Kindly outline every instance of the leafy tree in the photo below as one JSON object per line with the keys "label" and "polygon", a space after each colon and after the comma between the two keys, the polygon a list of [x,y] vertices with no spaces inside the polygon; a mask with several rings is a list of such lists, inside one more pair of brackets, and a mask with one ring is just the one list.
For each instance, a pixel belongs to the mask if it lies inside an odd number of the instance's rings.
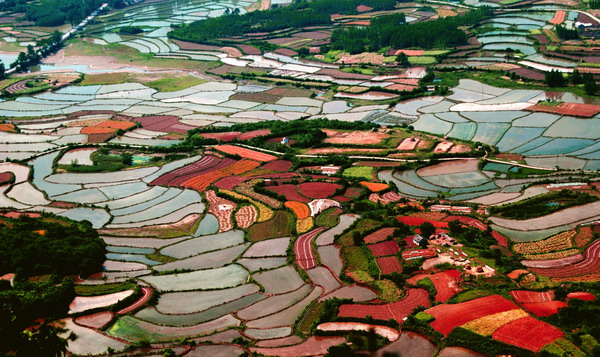
{"label": "leafy tree", "polygon": [[408,57],[405,53],[401,52],[396,57],[396,62],[401,66],[406,66],[410,65]]}
{"label": "leafy tree", "polygon": [[551,70],[553,71],[549,71],[545,72],[545,82],[547,86],[552,87],[563,87],[567,84],[566,83],[565,79],[562,73],[556,70]]}
{"label": "leafy tree", "polygon": [[579,69],[574,69],[570,77],[570,82],[575,85],[582,84],[583,82],[583,78],[578,70]]}
{"label": "leafy tree", "polygon": [[6,78],[5,67],[4,63],[1,60],[0,62],[0,80]]}
{"label": "leafy tree", "polygon": [[565,40],[578,39],[579,37],[579,33],[577,29],[575,28],[571,29],[567,29],[565,26],[561,25],[555,28],[557,34],[560,38]]}
{"label": "leafy tree", "polygon": [[419,226],[420,232],[421,230],[421,235],[426,239],[428,239],[431,235],[435,234],[436,229],[434,225],[432,223],[428,222],[425,222]]}

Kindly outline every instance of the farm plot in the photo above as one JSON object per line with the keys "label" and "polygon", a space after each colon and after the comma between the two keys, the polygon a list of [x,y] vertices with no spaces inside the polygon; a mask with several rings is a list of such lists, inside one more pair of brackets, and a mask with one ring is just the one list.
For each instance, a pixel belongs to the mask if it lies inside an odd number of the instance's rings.
{"label": "farm plot", "polygon": [[574,256],[573,259],[565,258],[567,265],[561,264],[561,258],[554,261],[555,265],[545,269],[541,268],[535,268],[531,270],[537,274],[557,278],[571,278],[597,272],[600,270],[600,259],[597,258],[600,256],[600,241],[597,240],[588,246],[585,251],[583,260],[575,259],[578,256]]}
{"label": "farm plot", "polygon": [[69,314],[75,314],[99,308],[108,307],[117,303],[120,301],[125,299],[133,294],[135,292],[132,290],[125,290],[125,291],[104,295],[88,297],[83,296],[77,296],[72,302],[69,307]]}
{"label": "farm plot", "polygon": [[401,323],[405,317],[409,315],[418,306],[426,307],[430,306],[427,291],[423,289],[409,289],[405,298],[397,302],[382,305],[370,304],[345,304],[340,306],[338,317],[344,317],[365,318],[368,316],[378,320],[386,320],[393,319]]}
{"label": "farm plot", "polygon": [[499,341],[512,345],[536,352],[540,351],[544,346],[562,337],[565,334],[557,328],[544,322],[528,316],[511,322],[499,328],[492,334],[492,338]]}
{"label": "farm plot", "polygon": [[211,190],[207,190],[209,191],[205,191],[205,196],[210,205],[208,211],[216,217],[219,223],[219,227],[218,232],[224,232],[233,229],[233,224],[232,215],[238,205],[233,202],[228,200],[217,196],[215,192]]}
{"label": "farm plot", "polygon": [[285,238],[270,239],[270,240],[254,243],[243,255],[244,258],[273,257],[271,256],[286,256],[286,252],[288,248],[290,242],[290,238],[284,237]]}
{"label": "farm plot", "polygon": [[195,270],[221,267],[231,263],[250,246],[250,243],[246,243],[235,246],[183,259],[152,267],[156,270],[161,272],[176,270]]}
{"label": "farm plot", "polygon": [[[461,290],[459,284],[462,279],[459,271],[454,269],[430,275],[425,276],[417,275],[420,279],[428,278],[433,284],[436,290],[435,301],[438,302],[446,302],[453,296]],[[419,280],[421,280],[412,278],[410,281]]]}
{"label": "farm plot", "polygon": [[272,294],[280,294],[292,291],[297,289],[304,284],[303,280],[292,266],[286,266],[281,268],[257,273],[252,276],[256,281],[264,287],[266,292]]}
{"label": "farm plot", "polygon": [[380,270],[383,274],[402,273],[402,266],[397,256],[388,256],[386,257],[377,257],[376,262]]}
{"label": "farm plot", "polygon": [[305,270],[310,269],[316,266],[317,261],[316,257],[312,243],[315,237],[324,230],[327,229],[324,227],[320,227],[298,237],[294,244],[294,252],[296,256],[296,262],[301,268]]}
{"label": "farm plot", "polygon": [[310,211],[307,205],[303,203],[299,202],[291,201],[286,201],[284,205],[291,210],[292,210],[298,219],[302,219],[306,218],[310,216]]}
{"label": "farm plot", "polygon": [[310,199],[303,196],[299,193],[296,185],[286,184],[282,184],[284,185],[272,186],[268,187],[267,189],[281,195],[285,196],[287,200],[292,201],[301,202],[305,203],[310,202]]}
{"label": "farm plot", "polygon": [[244,158],[263,162],[268,161],[272,161],[278,159],[275,156],[268,154],[249,149],[232,145],[220,145],[213,147],[217,150],[227,153],[227,154],[238,155]]}
{"label": "farm plot", "polygon": [[330,270],[322,266],[318,266],[307,271],[307,273],[312,282],[316,285],[320,286],[323,290],[323,294],[327,294],[337,289],[341,286],[340,282],[333,276]]}
{"label": "farm plot", "polygon": [[237,286],[243,284],[248,277],[248,273],[245,269],[238,265],[233,264],[225,267],[192,272],[172,275],[148,276],[141,279],[154,286],[158,291],[179,291],[201,289],[220,289]]}
{"label": "farm plot", "polygon": [[309,295],[297,303],[289,307],[274,314],[270,315],[254,320],[247,322],[247,326],[250,328],[269,328],[285,326],[291,326],[305,309],[323,293],[323,289],[317,286],[313,289]]}
{"label": "farm plot", "polygon": [[259,292],[258,286],[251,284],[247,284],[232,288],[210,291],[198,291],[186,292],[166,293],[162,294],[155,308],[163,314],[188,314],[209,309]]}
{"label": "farm plot", "polygon": [[149,340],[158,342],[203,335],[225,330],[229,328],[238,326],[240,321],[234,318],[230,314],[220,318],[204,323],[192,326],[182,327],[176,327],[162,326],[143,321],[130,316],[123,316],[112,326],[107,331],[108,334],[123,340],[135,342],[136,341]]}
{"label": "farm plot", "polygon": [[214,235],[195,238],[180,242],[162,249],[160,254],[171,256],[178,259],[186,258],[195,255],[221,249],[241,244],[244,242],[244,232],[239,230],[235,230]]}
{"label": "farm plot", "polygon": [[338,184],[333,183],[317,182],[309,182],[298,185],[298,189],[301,194],[306,197],[314,199],[324,199],[329,197],[333,195],[337,190],[343,188]]}
{"label": "farm plot", "polygon": [[214,182],[224,177],[232,175],[238,175],[251,170],[259,166],[258,162],[250,160],[242,160],[234,163],[229,166],[214,170],[200,175],[183,182],[181,185],[185,187],[193,188],[199,191],[204,191]]}
{"label": "farm plot", "polygon": [[392,255],[398,253],[400,249],[397,243],[393,241],[388,241],[374,244],[370,244],[367,246],[371,252],[375,257],[387,256]]}
{"label": "farm plot", "polygon": [[382,228],[368,235],[363,238],[364,242],[368,244],[378,243],[386,240],[392,236],[395,230],[396,229],[392,227],[388,227],[386,228]]}

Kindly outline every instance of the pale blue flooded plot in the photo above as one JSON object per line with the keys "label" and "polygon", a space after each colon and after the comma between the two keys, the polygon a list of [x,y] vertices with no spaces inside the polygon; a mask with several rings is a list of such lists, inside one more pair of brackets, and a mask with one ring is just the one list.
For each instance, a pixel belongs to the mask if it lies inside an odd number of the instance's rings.
{"label": "pale blue flooded plot", "polygon": [[454,124],[453,128],[447,135],[453,138],[456,138],[462,140],[470,140],[474,136],[477,129],[477,124],[472,122],[466,123],[460,123]]}
{"label": "pale blue flooded plot", "polygon": [[161,263],[148,259],[145,255],[133,254],[110,253],[106,253],[106,258],[110,260],[122,261],[131,262],[136,262],[152,266],[152,265],[156,265]]}
{"label": "pale blue flooded plot", "polygon": [[472,139],[473,141],[478,142],[485,143],[491,145],[495,145],[498,140],[503,136],[505,131],[509,129],[511,125],[503,123],[478,123],[478,127],[475,135]]}
{"label": "pale blue flooded plot", "polygon": [[583,139],[572,139],[558,138],[560,139],[555,139],[541,146],[526,152],[524,154],[529,156],[540,155],[560,155],[565,154],[582,149],[588,146],[590,146],[596,143],[595,141]]}
{"label": "pale blue flooded plot", "polygon": [[18,55],[17,53],[12,54],[10,53],[2,53],[4,54],[0,54],[0,62],[2,62],[4,64],[5,68],[9,68],[10,64],[12,64],[17,59]]}
{"label": "pale blue flooded plot", "polygon": [[107,200],[107,198],[100,190],[96,188],[90,189],[85,189],[57,196],[52,196],[54,199],[62,201],[70,202],[83,203],[87,204],[103,202]]}
{"label": "pale blue flooded plot", "polygon": [[453,124],[439,119],[433,114],[425,114],[420,117],[413,125],[416,130],[432,133],[444,135],[452,129]]}
{"label": "pale blue flooded plot", "polygon": [[600,160],[592,160],[587,163],[584,168],[586,170],[595,171],[599,171],[600,169]]}
{"label": "pale blue flooded plot", "polygon": [[525,152],[533,149],[545,144],[553,139],[545,137],[539,137],[529,142],[511,150],[511,152],[512,152],[521,154]]}
{"label": "pale blue flooded plot", "polygon": [[552,137],[575,138],[584,138],[595,139],[600,138],[600,119],[582,119],[571,117],[564,117],[552,124],[544,134],[546,136]]}
{"label": "pale blue flooded plot", "polygon": [[541,136],[545,129],[543,128],[517,127],[511,127],[505,134],[502,138],[496,145],[500,151],[506,152],[517,147],[529,142]]}
{"label": "pale blue flooded plot", "polygon": [[106,249],[108,252],[113,253],[135,254],[150,254],[154,253],[154,249],[148,248],[127,247],[115,246],[107,246]]}
{"label": "pale blue flooded plot", "polygon": [[474,171],[470,172],[465,172],[441,175],[432,176],[424,177],[423,179],[436,185],[448,188],[455,188],[468,187],[479,186],[489,182],[490,181],[488,177],[482,173],[478,171]]}
{"label": "pale blue flooded plot", "polygon": [[207,214],[202,220],[193,236],[200,236],[214,234],[218,231],[219,227],[219,223],[217,218],[211,214]]}
{"label": "pale blue flooded plot", "polygon": [[[527,115],[527,112],[519,111],[483,111],[481,112],[461,112],[461,115],[469,119],[479,123],[498,122],[511,122],[515,119]],[[496,103],[491,103],[483,102],[483,104],[494,104]]]}
{"label": "pale blue flooded plot", "polygon": [[483,191],[468,193],[460,194],[453,196],[449,197],[448,199],[452,201],[462,201],[475,199],[479,197],[481,197],[497,192],[497,190],[492,190],[488,191]]}
{"label": "pale blue flooded plot", "polygon": [[68,94],[89,95],[94,95],[99,90],[101,86],[99,85],[87,85],[85,86],[69,86],[58,90],[56,93],[63,94]]}
{"label": "pale blue flooded plot", "polygon": [[514,120],[512,124],[513,126],[528,127],[534,127],[547,128],[560,118],[559,115],[543,113],[533,113],[527,116]]}
{"label": "pale blue flooded plot", "polygon": [[54,160],[60,153],[59,151],[41,156],[31,161],[31,165],[33,166],[33,184],[39,189],[46,192],[50,196],[56,196],[81,189],[81,185],[59,184],[51,183],[43,179],[51,174],[52,174],[52,164]]}
{"label": "pale blue flooded plot", "polygon": [[145,191],[149,189],[148,185],[143,182],[136,182],[132,183],[122,184],[111,186],[100,187],[99,190],[103,192],[110,200],[122,198],[140,193]]}
{"label": "pale blue flooded plot", "polygon": [[479,192],[489,192],[498,189],[497,185],[493,182],[489,181],[479,186],[464,187],[454,188],[449,191],[451,194],[456,195],[460,195]]}
{"label": "pale blue flooded plot", "polygon": [[74,208],[59,214],[61,216],[69,218],[78,221],[82,221],[86,220],[92,223],[93,228],[98,229],[104,226],[109,220],[110,216],[105,210],[101,209],[79,208]]}
{"label": "pale blue flooded plot", "polygon": [[505,51],[508,49],[517,50],[521,52],[526,55],[531,55],[536,53],[535,47],[528,45],[512,43],[494,43],[488,44],[483,46],[483,50],[488,50]]}

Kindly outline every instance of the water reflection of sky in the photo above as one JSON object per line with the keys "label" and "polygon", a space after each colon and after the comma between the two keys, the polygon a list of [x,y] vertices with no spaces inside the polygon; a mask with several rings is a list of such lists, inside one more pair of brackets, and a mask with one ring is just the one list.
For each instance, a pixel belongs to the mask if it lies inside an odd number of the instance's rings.
{"label": "water reflection of sky", "polygon": [[17,58],[19,54],[0,53],[0,62],[1,60],[4,64],[7,69]]}

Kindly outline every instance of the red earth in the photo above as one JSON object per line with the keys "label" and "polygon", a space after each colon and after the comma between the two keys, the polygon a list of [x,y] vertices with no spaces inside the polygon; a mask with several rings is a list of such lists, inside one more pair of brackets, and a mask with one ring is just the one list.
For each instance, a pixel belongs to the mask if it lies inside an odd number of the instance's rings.
{"label": "red earth", "polygon": [[511,322],[499,328],[492,334],[492,338],[499,341],[535,352],[540,351],[543,347],[559,338],[563,337],[564,333],[556,327],[529,316]]}

